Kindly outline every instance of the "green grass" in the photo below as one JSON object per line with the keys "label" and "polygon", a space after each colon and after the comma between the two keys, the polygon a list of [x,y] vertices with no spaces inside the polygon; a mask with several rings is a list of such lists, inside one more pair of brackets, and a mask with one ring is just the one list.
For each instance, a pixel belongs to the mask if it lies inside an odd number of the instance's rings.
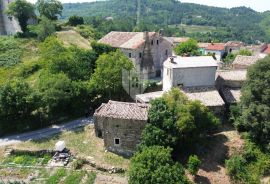
{"label": "green grass", "polygon": [[86,184],[94,184],[94,182],[96,177],[96,173],[92,172],[88,173],[87,172],[87,177]]}
{"label": "green grass", "polygon": [[57,170],[55,174],[50,177],[47,181],[47,184],[58,184],[61,180],[62,178],[66,176],[66,170],[63,168],[61,168]]}
{"label": "green grass", "polygon": [[71,151],[75,155],[79,157],[86,158],[90,156],[94,158],[95,162],[98,164],[103,164],[111,166],[121,167],[127,169],[129,164],[129,160],[115,154],[109,152],[105,152],[104,147],[103,140],[96,137],[94,131],[94,126],[89,126],[84,129],[76,131],[69,132],[65,132],[61,134],[54,136],[50,138],[36,141],[30,141],[22,143],[16,145],[16,148],[21,149],[25,149],[30,148],[39,150],[40,149],[53,149],[55,144],[59,140],[63,140],[66,142],[67,146]]}
{"label": "green grass", "polygon": [[86,174],[86,171],[73,171],[65,178],[66,179],[62,182],[66,184],[71,184],[80,183],[82,179]]}
{"label": "green grass", "polygon": [[217,30],[216,27],[210,26],[206,26],[190,25],[181,24],[179,25],[170,25],[170,27],[178,27],[179,29],[183,29],[188,33],[198,33],[196,32],[204,33],[211,32]]}
{"label": "green grass", "polygon": [[83,38],[80,34],[73,30],[70,30],[66,31],[61,31],[56,33],[57,37],[61,40],[63,41],[64,45],[68,47],[74,45],[80,48],[85,49],[89,49],[91,48],[90,43],[87,39]]}
{"label": "green grass", "polygon": [[46,165],[51,158],[51,155],[46,154],[41,157],[30,155],[12,155],[6,158],[1,162],[4,164],[15,164],[25,166],[29,166],[38,165],[36,164]]}

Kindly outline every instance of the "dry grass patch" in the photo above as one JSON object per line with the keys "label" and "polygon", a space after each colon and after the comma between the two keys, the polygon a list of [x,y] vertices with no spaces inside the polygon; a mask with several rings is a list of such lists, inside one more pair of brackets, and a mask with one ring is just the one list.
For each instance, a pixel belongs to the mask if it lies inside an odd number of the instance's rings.
{"label": "dry grass patch", "polygon": [[59,39],[63,41],[64,45],[68,47],[74,45],[80,48],[85,49],[91,49],[90,43],[87,39],[83,38],[80,34],[73,30],[68,30],[66,31],[61,31],[56,33],[56,34]]}

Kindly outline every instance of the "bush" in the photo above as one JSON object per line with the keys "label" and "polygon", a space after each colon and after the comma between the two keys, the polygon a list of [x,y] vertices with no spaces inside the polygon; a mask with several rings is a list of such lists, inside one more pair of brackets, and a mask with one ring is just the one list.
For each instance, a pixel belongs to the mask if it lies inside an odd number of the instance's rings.
{"label": "bush", "polygon": [[189,182],[185,176],[183,167],[179,164],[174,162],[171,157],[171,153],[172,149],[159,146],[155,146],[151,147],[144,148],[142,152],[137,152],[131,160],[129,171],[129,184],[139,184],[143,183],[154,184],[167,184],[178,183],[185,184]]}
{"label": "bush", "polygon": [[244,165],[245,165],[246,161],[242,156],[233,156],[233,157],[225,162],[228,174],[235,180],[240,180],[240,182],[242,178],[246,173]]}
{"label": "bush", "polygon": [[81,158],[79,158],[72,163],[72,168],[76,170],[79,169],[81,169],[85,163],[85,160]]}
{"label": "bush", "polygon": [[83,17],[78,16],[74,15],[74,16],[69,17],[68,24],[72,26],[75,26],[84,24],[84,20]]}
{"label": "bush", "polygon": [[197,156],[195,155],[191,155],[188,160],[187,167],[188,167],[188,171],[193,175],[196,175],[198,171],[201,164],[201,162]]}

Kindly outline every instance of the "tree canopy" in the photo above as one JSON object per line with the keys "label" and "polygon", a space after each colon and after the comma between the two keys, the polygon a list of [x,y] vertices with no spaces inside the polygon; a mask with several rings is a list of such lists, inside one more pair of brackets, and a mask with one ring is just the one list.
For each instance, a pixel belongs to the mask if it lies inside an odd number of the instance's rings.
{"label": "tree canopy", "polygon": [[188,41],[184,42],[183,42],[179,44],[174,48],[174,52],[178,55],[184,56],[182,55],[192,56],[196,56],[200,55],[199,50],[197,49],[199,49],[197,41],[193,39],[189,39]]}
{"label": "tree canopy", "polygon": [[59,15],[60,16],[61,16],[63,8],[63,7],[60,1],[56,0],[38,0],[37,3],[37,9],[39,12],[40,16],[44,16],[51,20],[57,20]]}
{"label": "tree canopy", "polygon": [[35,17],[34,9],[35,9],[33,4],[30,3],[25,0],[15,0],[15,1],[10,3],[6,12],[9,16],[13,16],[18,19],[20,26],[23,32],[26,32],[27,30],[27,21],[31,18]]}
{"label": "tree canopy", "polygon": [[263,144],[270,144],[270,58],[269,56],[264,59],[260,60],[249,69],[247,75],[247,80],[244,85],[242,89],[242,95],[240,104],[241,114],[240,118],[238,118],[236,122],[236,126],[241,130],[245,130],[249,132],[251,136],[254,140]]}
{"label": "tree canopy", "polygon": [[218,119],[203,105],[198,101],[192,101],[188,100],[186,96],[178,89],[173,89],[167,93],[161,98],[151,101],[151,107],[148,113],[149,121],[142,133],[141,142],[141,147],[148,146],[159,145],[161,146],[175,148],[178,144],[184,145],[187,143],[191,144],[199,138],[199,135],[202,135],[206,132],[217,127],[219,123]]}
{"label": "tree canopy", "polygon": [[155,146],[146,148],[141,152],[136,153],[132,159],[131,158],[131,163],[129,169],[129,184],[140,184],[142,183],[147,184],[185,184],[189,183],[186,177],[185,178],[185,173],[183,167],[179,164],[174,162],[171,157],[171,153],[172,149],[159,146]]}

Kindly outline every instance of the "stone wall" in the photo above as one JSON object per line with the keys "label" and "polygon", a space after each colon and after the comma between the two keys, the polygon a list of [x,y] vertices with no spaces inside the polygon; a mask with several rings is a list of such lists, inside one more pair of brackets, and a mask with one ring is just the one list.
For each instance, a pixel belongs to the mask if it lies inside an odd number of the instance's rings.
{"label": "stone wall", "polygon": [[[8,8],[8,4],[14,0],[0,0],[1,11],[0,14],[0,35],[1,33],[1,27],[2,29],[2,34],[11,35],[18,33],[16,32],[21,32],[21,29],[17,20],[13,17],[9,17],[3,12]],[[4,28],[4,32],[3,30]]]}
{"label": "stone wall", "polygon": [[[102,134],[102,138],[104,139],[104,142],[106,149],[117,154],[121,155],[125,157],[130,157],[136,151],[136,147],[140,140],[141,133],[144,128],[146,124],[146,121],[131,120],[119,119],[106,118],[100,117],[96,117],[95,120],[95,125],[96,133],[100,132],[101,130]],[[119,140],[119,144],[115,143],[117,138]],[[103,127],[103,129],[100,128]]]}

